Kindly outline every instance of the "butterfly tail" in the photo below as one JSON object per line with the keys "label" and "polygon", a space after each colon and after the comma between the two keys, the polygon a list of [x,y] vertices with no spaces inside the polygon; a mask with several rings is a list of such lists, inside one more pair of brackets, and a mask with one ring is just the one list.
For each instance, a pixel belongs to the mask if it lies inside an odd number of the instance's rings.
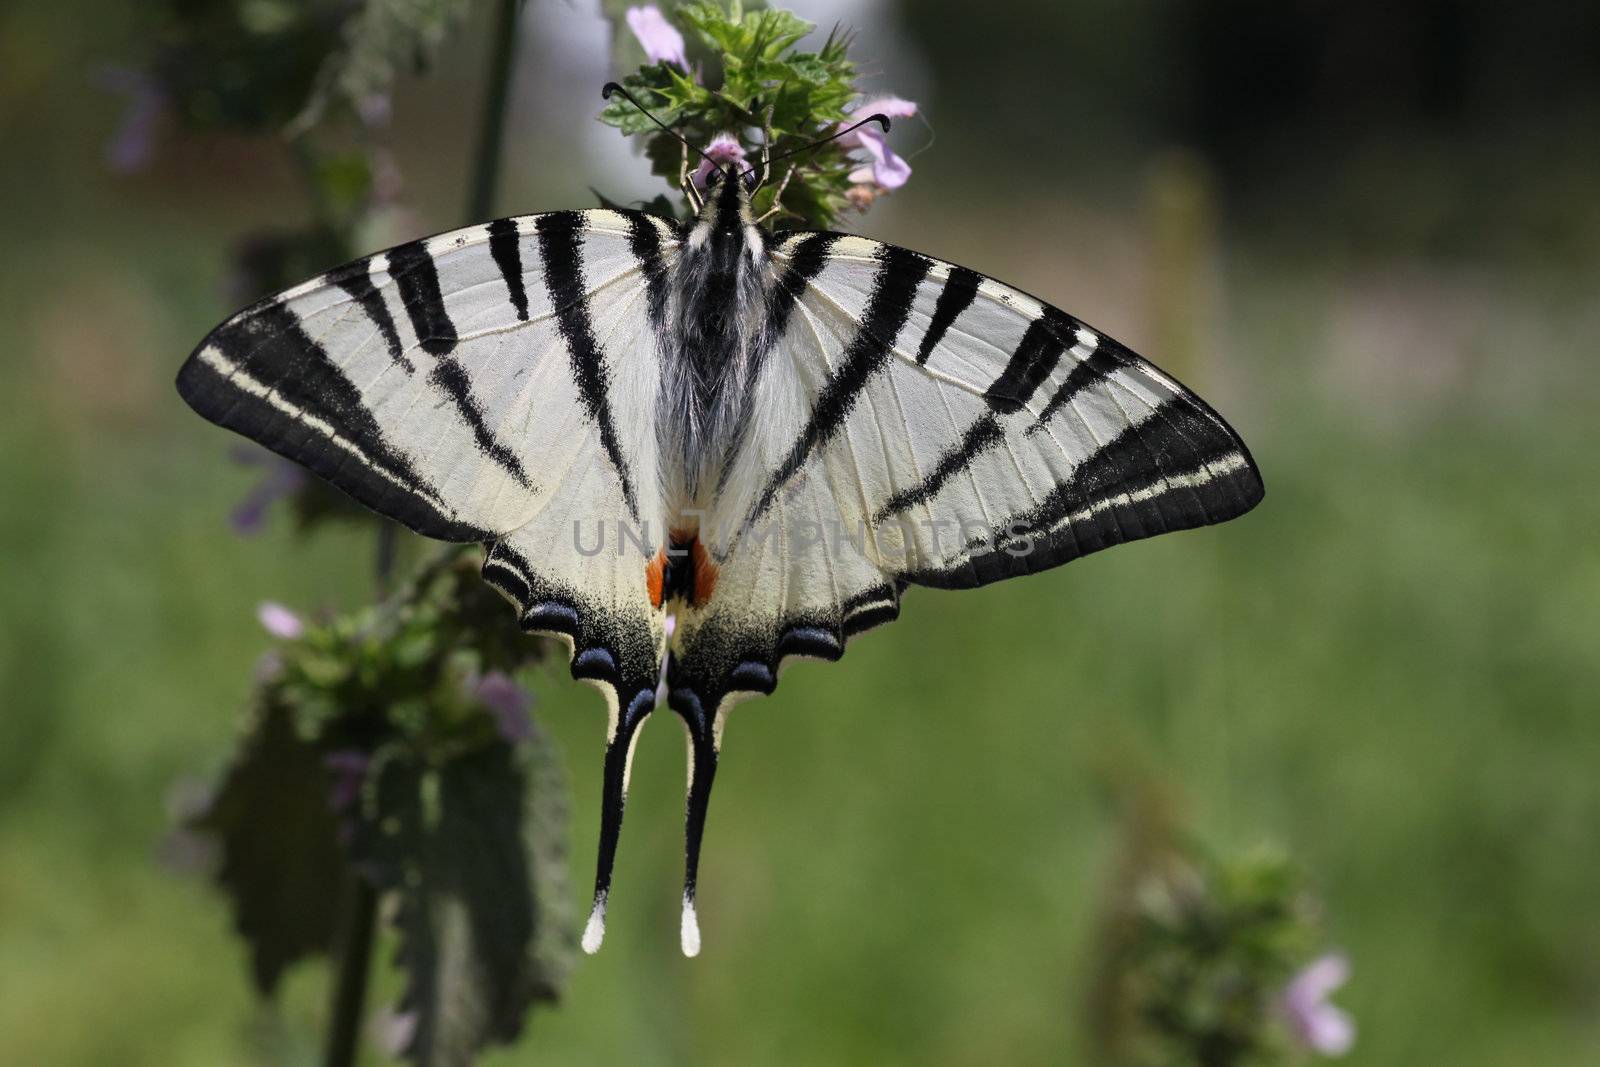
{"label": "butterfly tail", "polygon": [[616,731],[607,744],[603,773],[600,838],[592,909],[582,936],[582,947],[588,955],[597,952],[604,938],[606,911],[613,868],[625,806],[633,751],[640,727],[653,709],[653,694],[643,691],[619,714]]}
{"label": "butterfly tail", "polygon": [[673,693],[671,705],[684,720],[688,735],[688,778],[685,833],[685,872],[680,936],[683,955],[690,957],[698,955],[701,943],[696,907],[696,890],[699,859],[710,795],[719,757],[718,746],[712,717],[705,714],[698,699],[690,692],[678,691]]}

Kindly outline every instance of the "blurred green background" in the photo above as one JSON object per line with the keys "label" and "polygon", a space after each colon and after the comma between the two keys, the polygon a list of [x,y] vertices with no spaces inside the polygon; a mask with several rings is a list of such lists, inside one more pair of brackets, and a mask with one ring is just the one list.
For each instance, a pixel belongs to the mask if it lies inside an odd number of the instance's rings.
{"label": "blurred green background", "polygon": [[[1349,951],[1355,978],[1340,994],[1361,1034],[1348,1062],[1364,1065],[1600,1063],[1600,710],[1594,644],[1600,635],[1594,406],[1600,309],[1600,16],[1591,6],[1078,0],[996,6],[950,1],[792,6],[815,21],[856,23],[872,88],[919,99],[937,141],[856,229],[986,271],[1061,304],[1194,385],[1251,444],[1269,493],[1257,512],[1226,526],[1129,545],[1029,580],[957,595],[913,590],[896,625],[859,639],[840,664],[796,666],[774,697],[741,707],[731,721],[701,873],[705,955],[677,954],[684,748],[664,719],[642,738],[604,951],[580,962],[563,1003],[487,1063],[1082,1063],[1097,927],[1124,832],[1113,800],[1119,781],[1151,777],[1180,800],[1181,818],[1225,850],[1273,843],[1302,862],[1324,902],[1330,942]],[[139,58],[139,27],[123,6],[67,0],[0,7],[0,1064],[313,1063],[324,1018],[322,965],[304,965],[275,1012],[255,1006],[224,902],[157,861],[173,782],[216,769],[233,744],[263,636],[255,604],[273,598],[303,608],[362,603],[371,545],[352,531],[299,541],[280,523],[253,541],[235,536],[225,520],[257,475],[228,462],[229,437],[187,412],[170,386],[191,346],[238,298],[227,293],[232,248],[262,227],[307,217],[281,148],[266,139],[164,137],[137,173],[107,165],[126,100],[97,85],[97,71]],[[506,214],[621,200],[657,189],[615,133],[593,123],[609,38],[590,0],[532,0],[525,16],[500,208]],[[485,50],[485,12],[454,37],[440,66],[399,89],[388,136],[410,214],[394,240],[459,224]],[[540,680],[537,716],[564,748],[574,788],[574,894],[582,897],[593,859],[604,715],[599,697],[549,665]],[[906,153],[935,139],[913,121],[894,133]]]}

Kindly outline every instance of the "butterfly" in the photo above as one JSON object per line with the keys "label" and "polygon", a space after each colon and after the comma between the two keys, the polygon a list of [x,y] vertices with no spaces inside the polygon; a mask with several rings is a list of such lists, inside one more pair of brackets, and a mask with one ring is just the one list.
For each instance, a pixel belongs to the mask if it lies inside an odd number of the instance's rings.
{"label": "butterfly", "polygon": [[430,539],[486,545],[481,576],[511,599],[523,629],[565,639],[573,676],[602,688],[608,709],[599,854],[584,949],[599,949],[635,739],[661,693],[688,729],[689,761],[681,946],[691,956],[701,948],[695,897],[701,839],[728,711],[740,698],[772,692],[787,658],[838,659],[854,635],[897,617],[907,587],[969,588],[1044,570],[1116,544],[1235,518],[1262,500],[1262,479],[1242,440],[1203,400],[1127,348],[1052,305],[969,269],[863,237],[834,232],[773,232],[752,217],[750,173],[715,165],[696,213],[684,223],[629,209],[573,210],[495,220],[371,254],[253,305],[216,327],[181,367],[178,392],[199,414],[302,464],[373,510]]}

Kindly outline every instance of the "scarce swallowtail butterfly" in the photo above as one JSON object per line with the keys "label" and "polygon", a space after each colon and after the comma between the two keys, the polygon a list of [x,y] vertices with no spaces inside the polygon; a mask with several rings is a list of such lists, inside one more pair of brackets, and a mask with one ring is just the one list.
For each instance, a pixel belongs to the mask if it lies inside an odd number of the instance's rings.
{"label": "scarce swallowtail butterfly", "polygon": [[1204,401],[1125,347],[1065,312],[975,271],[892,245],[838,232],[771,232],[753,218],[746,177],[715,169],[697,215],[683,224],[635,210],[576,210],[501,219],[412,242],[350,263],[240,311],[205,338],[179,371],[178,392],[201,415],[300,463],[374,510],[431,539],[486,545],[482,576],[515,604],[523,629],[566,639],[572,675],[600,686],[609,706],[597,875],[584,949],[599,948],[635,739],[661,693],[689,731],[689,766],[682,946],[692,956],[701,944],[694,903],[699,849],[726,716],[736,700],[774,690],[787,657],[840,658],[851,636],[897,617],[906,587],[969,588],[1044,570],[1118,543],[1223,521],[1249,511],[1263,496],[1260,474],[1240,438]]}

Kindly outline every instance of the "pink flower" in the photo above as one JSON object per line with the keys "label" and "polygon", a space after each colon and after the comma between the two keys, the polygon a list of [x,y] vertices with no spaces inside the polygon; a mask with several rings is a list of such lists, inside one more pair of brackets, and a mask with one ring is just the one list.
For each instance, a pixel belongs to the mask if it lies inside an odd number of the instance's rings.
{"label": "pink flower", "polygon": [[268,601],[260,604],[257,610],[257,618],[270,635],[283,640],[296,640],[304,634],[304,625],[301,619],[291,610],[280,603]]}
{"label": "pink flower", "polygon": [[[868,123],[839,139],[843,147],[864,149],[872,161],[852,171],[849,178],[855,184],[869,184],[885,190],[897,189],[905,184],[911,173],[911,166],[887,147],[885,132],[876,125]],[[891,119],[913,117],[917,112],[917,104],[906,99],[891,96],[866,100],[854,108],[843,124],[848,124],[868,115],[881,114]]]}
{"label": "pink flower", "polygon": [[656,5],[629,7],[626,12],[626,21],[651,63],[669,62],[687,72],[689,68],[685,52],[684,38],[668,21]]}
{"label": "pink flower", "polygon": [[743,164],[746,158],[745,152],[738,140],[729,134],[723,133],[716,136],[706,148],[705,152],[710,159],[703,159],[693,174],[692,181],[699,188],[705,187],[713,170],[712,159],[719,165],[724,166],[730,163]]}
{"label": "pink flower", "polygon": [[1342,1056],[1352,1048],[1355,1038],[1355,1023],[1348,1013],[1328,1002],[1328,997],[1348,980],[1350,971],[1349,960],[1341,953],[1328,953],[1312,961],[1293,977],[1283,993],[1282,1008],[1296,1037],[1306,1048],[1326,1056]]}

